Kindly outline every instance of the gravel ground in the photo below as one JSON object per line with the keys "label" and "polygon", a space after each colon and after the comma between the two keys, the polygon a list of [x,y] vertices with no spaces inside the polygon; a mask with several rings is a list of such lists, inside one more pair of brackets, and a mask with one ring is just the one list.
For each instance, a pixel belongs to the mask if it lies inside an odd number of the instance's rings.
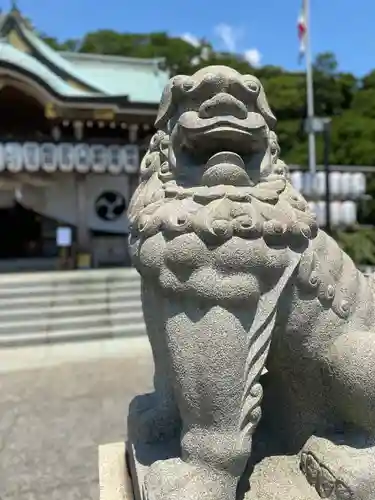
{"label": "gravel ground", "polygon": [[150,389],[153,369],[149,352],[138,352],[135,356],[117,357],[108,359],[67,362],[58,365],[0,373],[0,500],[95,500],[99,498],[97,457],[99,445],[124,439],[126,432],[125,418],[128,404],[133,395]]}

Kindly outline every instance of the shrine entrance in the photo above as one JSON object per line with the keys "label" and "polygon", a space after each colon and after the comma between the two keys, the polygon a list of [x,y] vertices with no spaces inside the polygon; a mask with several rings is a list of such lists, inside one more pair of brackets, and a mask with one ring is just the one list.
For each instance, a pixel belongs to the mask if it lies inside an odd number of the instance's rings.
{"label": "shrine entrance", "polygon": [[25,208],[16,202],[11,208],[0,208],[0,230],[1,234],[0,241],[0,259],[16,259],[35,258],[42,257],[43,253],[42,222],[42,217],[31,210]]}

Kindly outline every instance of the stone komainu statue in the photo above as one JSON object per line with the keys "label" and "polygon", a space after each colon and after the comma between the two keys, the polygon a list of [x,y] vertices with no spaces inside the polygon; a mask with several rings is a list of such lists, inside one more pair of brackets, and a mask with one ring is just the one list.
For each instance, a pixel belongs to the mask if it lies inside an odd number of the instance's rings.
{"label": "stone komainu statue", "polygon": [[141,182],[128,209],[131,226],[130,246],[133,262],[142,277],[142,296],[144,315],[155,363],[154,393],[135,398],[129,410],[129,452],[133,479],[142,498],[150,500],[233,500],[237,498],[295,500],[322,498],[364,500],[375,499],[375,315],[373,281],[362,274],[334,240],[319,229],[306,201],[290,184],[287,166],[280,159],[275,129],[276,120],[269,107],[261,82],[251,75],[241,75],[228,67],[214,66],[200,70],[192,76],[175,76],[164,90],[156,123],[158,129],[141,164]]}

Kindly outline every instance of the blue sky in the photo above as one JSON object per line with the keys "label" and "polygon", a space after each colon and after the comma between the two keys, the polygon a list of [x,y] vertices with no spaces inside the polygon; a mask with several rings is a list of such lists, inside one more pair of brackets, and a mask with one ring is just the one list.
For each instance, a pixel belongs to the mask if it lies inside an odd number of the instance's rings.
{"label": "blue sky", "polygon": [[[125,32],[167,31],[174,35],[208,38],[219,49],[229,49],[248,54],[252,58],[259,56],[260,64],[275,64],[290,69],[297,69],[298,44],[296,24],[302,0],[114,0],[18,0],[18,5],[22,12],[30,18],[38,29],[60,39],[80,37],[86,32],[102,28],[107,28]],[[375,0],[311,0],[311,36],[313,53],[332,51],[337,55],[341,71],[350,71],[360,76],[375,68]],[[0,7],[5,11],[9,9],[10,0],[0,0]]]}

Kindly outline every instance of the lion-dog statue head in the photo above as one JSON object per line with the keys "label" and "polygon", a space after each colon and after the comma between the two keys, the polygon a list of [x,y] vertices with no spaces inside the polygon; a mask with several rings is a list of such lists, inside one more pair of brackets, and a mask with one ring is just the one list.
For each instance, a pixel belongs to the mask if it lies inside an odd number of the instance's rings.
{"label": "lion-dog statue head", "polygon": [[309,210],[306,202],[291,186],[287,167],[279,158],[280,150],[275,132],[276,119],[268,104],[263,86],[257,78],[251,75],[242,75],[230,68],[223,66],[211,66],[200,70],[191,76],[178,75],[171,79],[163,93],[156,122],[157,132],[152,138],[147,152],[141,164],[140,185],[133,197],[128,213],[131,225],[131,250],[134,256],[140,243],[160,232],[170,236],[188,232],[193,232],[208,245],[220,244],[235,236],[242,238],[263,238],[291,246],[303,246],[316,235],[317,229],[315,218]]}

